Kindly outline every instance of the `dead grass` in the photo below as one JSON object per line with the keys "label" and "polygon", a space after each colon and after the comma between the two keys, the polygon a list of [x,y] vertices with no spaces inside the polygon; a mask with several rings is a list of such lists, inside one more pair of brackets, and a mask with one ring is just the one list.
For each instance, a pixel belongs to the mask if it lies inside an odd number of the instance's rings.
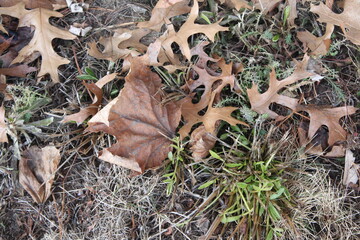
{"label": "dead grass", "polygon": [[[119,167],[110,165],[96,159],[99,151],[114,142],[113,138],[102,134],[82,135],[84,126],[63,125],[59,123],[65,113],[76,112],[87,97],[83,87],[76,77],[79,73],[75,63],[76,56],[82,70],[86,67],[93,69],[99,78],[111,71],[119,71],[120,63],[110,68],[108,61],[100,61],[86,55],[85,49],[86,43],[103,35],[111,34],[111,26],[127,21],[132,21],[147,18],[150,7],[148,0],[130,1],[103,0],[93,2],[90,11],[82,16],[69,14],[66,18],[67,24],[85,19],[88,23],[96,28],[96,33],[74,43],[75,53],[69,44],[59,51],[72,62],[61,70],[64,80],[61,84],[44,88],[53,101],[43,110],[33,112],[33,119],[51,116],[55,119],[53,124],[44,129],[45,138],[41,138],[31,135],[32,142],[22,143],[19,148],[24,149],[33,144],[41,146],[53,142],[62,149],[63,155],[54,186],[53,196],[44,204],[34,204],[30,196],[22,191],[16,178],[17,160],[14,156],[15,149],[13,145],[0,144],[0,240],[21,239],[63,240],[86,239],[197,239],[205,235],[226,205],[225,200],[220,200],[218,205],[202,212],[217,193],[217,189],[199,191],[198,187],[205,183],[211,176],[207,168],[212,168],[214,160],[210,157],[206,163],[193,163],[185,151],[186,163],[181,170],[181,177],[176,189],[171,196],[166,197],[166,187],[163,176],[165,172],[164,168],[134,177],[129,176],[130,172]],[[297,231],[286,230],[281,239],[360,239],[359,193],[339,185],[339,168],[335,179],[329,177],[331,170],[318,163],[319,159],[313,158],[301,158],[294,139],[280,147],[279,159],[293,169],[284,174],[287,180],[287,186],[296,204],[289,214]],[[269,34],[280,33],[284,37],[292,31],[283,31],[268,18],[260,20],[262,24],[258,25],[259,15],[245,11],[235,15],[242,22],[232,28],[233,33],[242,39],[236,43],[225,45],[226,41],[217,43],[211,50],[233,60],[246,63],[245,71],[240,74],[239,81],[243,86],[248,86],[254,79],[264,86],[271,66],[277,68],[279,74],[287,74],[292,64],[287,60],[302,50],[296,41],[289,44],[281,42],[287,53],[270,39]],[[340,59],[348,55],[353,63],[328,74],[328,78],[335,86],[326,84],[325,90],[314,101],[340,104],[344,99],[335,90],[340,89],[346,97],[345,102],[353,105],[359,104],[359,64],[358,49],[348,46],[336,47],[337,41],[334,41],[334,50],[340,50]],[[348,126],[353,134],[359,128],[359,113]],[[23,86],[33,85],[34,81],[30,79],[22,81],[11,79],[11,83]],[[334,69],[338,62],[326,60],[324,64]],[[290,128],[286,123],[279,128],[279,135]],[[105,90],[105,100],[110,100],[111,87]],[[351,146],[358,147],[359,137],[354,136]],[[235,227],[229,226],[224,236],[230,236]],[[122,79],[114,83],[114,88],[119,88],[122,84]],[[311,24],[311,17],[302,26],[308,28]],[[301,17],[308,17],[304,8]],[[285,227],[285,222],[279,222],[279,227]],[[216,149],[223,149],[223,145],[219,144]],[[247,100],[243,95],[239,102]],[[251,31],[253,35],[242,36]],[[295,135],[296,129],[292,129],[291,134]],[[335,75],[340,81],[335,82]],[[316,89],[321,90],[320,85]]]}

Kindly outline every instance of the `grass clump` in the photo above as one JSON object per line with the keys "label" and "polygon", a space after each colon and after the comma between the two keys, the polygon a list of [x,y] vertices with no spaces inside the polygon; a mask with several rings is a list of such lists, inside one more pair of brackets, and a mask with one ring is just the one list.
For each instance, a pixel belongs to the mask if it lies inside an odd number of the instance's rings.
{"label": "grass clump", "polygon": [[[292,206],[291,196],[285,184],[286,180],[281,176],[286,166],[276,155],[279,150],[287,140],[288,135],[284,135],[282,139],[278,142],[271,142],[270,138],[274,131],[272,127],[266,134],[261,128],[262,122],[261,117],[256,121],[254,129],[247,136],[242,132],[234,128],[230,131],[221,137],[225,139],[223,151],[210,151],[212,159],[208,163],[204,163],[199,164],[199,171],[208,173],[209,178],[197,188],[203,190],[211,191],[216,193],[210,203],[204,208],[203,212],[213,209],[221,209],[217,214],[217,220],[212,223],[218,225],[222,222],[223,228],[220,234],[225,234],[228,227],[232,226],[232,233],[227,237],[237,239],[241,236],[245,239],[272,239],[277,237],[281,237],[285,229],[281,228],[279,223],[287,224],[287,231],[292,223],[288,215]],[[218,226],[212,226],[214,231]],[[230,145],[225,142],[233,142]]]}

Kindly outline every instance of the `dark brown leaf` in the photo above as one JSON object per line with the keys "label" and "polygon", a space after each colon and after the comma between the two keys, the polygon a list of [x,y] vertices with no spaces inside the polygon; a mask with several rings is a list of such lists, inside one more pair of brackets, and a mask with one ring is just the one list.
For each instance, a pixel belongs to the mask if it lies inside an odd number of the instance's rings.
{"label": "dark brown leaf", "polygon": [[[108,118],[108,122],[93,122],[91,119],[88,131],[103,131],[112,135],[116,136],[117,143],[104,151],[102,155],[107,154],[112,162],[116,162],[120,165],[131,169],[138,172],[142,172],[150,168],[158,167],[167,156],[168,152],[171,151],[171,138],[175,137],[175,132],[180,120],[180,109],[176,104],[171,102],[162,106],[161,86],[162,88],[161,80],[158,75],[154,73],[135,58],[131,63],[131,69],[129,74],[126,78],[126,82],[119,95],[117,102],[107,109],[109,113]],[[98,114],[104,119],[104,114],[101,110],[94,118],[98,118]]]}

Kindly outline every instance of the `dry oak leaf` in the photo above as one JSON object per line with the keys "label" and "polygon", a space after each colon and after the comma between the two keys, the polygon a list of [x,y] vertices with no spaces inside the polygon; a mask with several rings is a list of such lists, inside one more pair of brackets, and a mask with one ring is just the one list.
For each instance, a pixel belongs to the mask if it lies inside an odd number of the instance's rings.
{"label": "dry oak leaf", "polygon": [[315,135],[310,140],[308,137],[309,126],[309,122],[302,121],[298,129],[298,133],[300,146],[304,147],[305,151],[304,153],[309,154],[317,155],[327,157],[343,157],[345,153],[345,149],[343,145],[336,145],[329,147],[328,142],[328,132],[326,128],[322,126],[317,130]]}
{"label": "dry oak leaf", "polygon": [[209,150],[211,150],[215,145],[216,141],[216,137],[213,135],[207,132],[204,125],[201,125],[201,126],[197,128],[191,133],[190,140],[189,145],[190,143],[190,149],[192,153],[192,157],[193,157],[195,162],[201,161],[204,158],[209,154]]}
{"label": "dry oak leaf", "polygon": [[44,203],[51,194],[51,187],[53,183],[56,171],[58,167],[61,158],[60,151],[53,146],[48,146],[41,149],[37,147],[32,147],[27,150],[23,152],[22,157],[19,163],[19,182],[24,188],[32,197],[35,202],[40,203]]}
{"label": "dry oak leaf", "polygon": [[187,13],[189,13],[191,8],[188,6],[189,2],[189,0],[159,0],[152,11],[150,20],[145,22],[141,22],[136,25],[140,28],[146,28],[160,32],[161,28],[165,23],[165,19],[169,19],[172,17],[180,15]]}
{"label": "dry oak leaf", "polygon": [[82,109],[77,113],[66,116],[64,118],[62,121],[64,123],[68,122],[75,121],[78,125],[82,123],[89,117],[95,115],[98,111],[99,107],[101,104],[103,93],[101,89],[96,84],[92,83],[89,84],[85,82],[83,82],[83,84],[86,88],[88,91],[92,92],[95,96],[93,100],[93,103],[87,107]]}
{"label": "dry oak leaf", "polygon": [[323,36],[319,37],[314,36],[313,34],[307,31],[305,31],[297,32],[297,38],[303,43],[305,47],[309,48],[312,51],[308,54],[310,55],[317,56],[326,55],[329,49],[331,42],[330,38],[332,33],[334,29],[334,25],[332,24],[327,24],[325,33]]}
{"label": "dry oak leaf", "polygon": [[[147,29],[137,29],[133,30],[123,29],[115,32],[113,36],[105,38],[99,38],[101,39],[97,42],[105,47],[100,53],[97,47],[97,43],[95,42],[88,43],[88,54],[98,59],[103,59],[115,62],[115,61],[119,59],[123,59],[129,55],[134,56],[138,56],[148,48],[144,44],[140,43],[140,39],[151,31]],[[135,50],[129,48],[135,48]]]}
{"label": "dry oak leaf", "polygon": [[308,133],[308,137],[309,139],[313,138],[315,134],[320,127],[324,125],[328,128],[328,145],[333,146],[336,142],[346,141],[347,133],[340,124],[339,122],[342,117],[350,115],[356,112],[357,108],[349,106],[340,107],[332,108],[327,108],[323,106],[309,105],[300,105],[296,107],[296,111],[305,111],[309,114],[310,118],[310,123]]}
{"label": "dry oak leaf", "polygon": [[[178,105],[172,102],[165,105],[162,104],[161,90],[162,85],[160,77],[135,58],[131,62],[131,68],[130,72],[125,79],[125,84],[119,95],[117,102],[108,109],[108,127],[105,123],[90,121],[92,123],[87,130],[91,132],[103,131],[116,137],[117,142],[103,152],[99,159],[114,163],[141,173],[148,169],[160,166],[171,149],[171,140],[174,136],[181,117],[180,109]],[[92,118],[102,118],[106,115],[103,110]],[[101,113],[100,117],[96,116]]]}
{"label": "dry oak leaf", "polygon": [[232,63],[226,64],[224,59],[219,59],[217,65],[221,70],[221,74],[213,76],[208,73],[208,69],[203,69],[195,65],[193,69],[196,73],[198,75],[198,79],[194,80],[190,78],[183,87],[189,88],[190,92],[192,92],[199,87],[202,86],[204,87],[204,91],[202,95],[200,100],[197,105],[197,108],[205,108],[209,103],[211,96],[212,92],[216,91],[218,96],[223,88],[227,85],[234,89],[235,81],[235,77],[232,73]]}
{"label": "dry oak leaf", "polygon": [[295,110],[298,105],[298,100],[290,97],[278,94],[279,91],[286,86],[295,83],[295,82],[312,76],[314,73],[307,72],[306,70],[308,63],[309,58],[306,54],[301,62],[297,62],[296,67],[293,73],[288,77],[280,81],[276,79],[276,74],[274,69],[270,74],[269,87],[267,91],[263,93],[259,93],[257,84],[253,84],[251,88],[246,90],[251,104],[251,109],[255,111],[260,114],[268,114],[271,118],[279,120],[283,118],[273,111],[269,109],[270,103],[276,103],[287,107],[293,110]]}
{"label": "dry oak leaf", "polygon": [[338,14],[333,12],[329,7],[324,4],[320,2],[318,6],[312,4],[310,10],[312,12],[319,15],[318,21],[327,23],[328,24],[332,24],[340,26],[346,38],[355,44],[360,45],[360,16],[358,12],[360,8],[360,0],[346,0],[344,4],[344,9],[342,13]]}
{"label": "dry oak leaf", "polygon": [[253,3],[255,8],[260,10],[262,14],[266,14],[274,9],[282,0],[252,0]]}
{"label": "dry oak leaf", "polygon": [[54,83],[59,82],[58,69],[60,65],[68,64],[70,61],[58,55],[54,50],[52,46],[52,40],[55,38],[59,38],[67,40],[72,40],[77,37],[67,31],[53,26],[49,22],[49,17],[64,17],[61,13],[42,8],[38,8],[31,10],[26,10],[24,3],[20,3],[11,7],[0,8],[0,14],[6,14],[19,19],[19,27],[28,26],[35,26],[34,35],[29,44],[20,50],[19,54],[12,62],[12,64],[19,63],[23,61],[34,52],[40,52],[42,58],[42,62],[40,70],[38,74],[39,80],[47,74],[49,74]]}
{"label": "dry oak leaf", "polygon": [[202,122],[205,128],[206,132],[215,135],[216,133],[216,129],[217,121],[222,120],[227,122],[231,125],[241,124],[247,126],[249,125],[244,122],[234,118],[230,114],[239,108],[233,107],[228,107],[214,108],[213,106],[214,100],[218,92],[213,92],[211,96],[209,104],[206,113],[203,115],[199,115],[199,113],[204,107],[192,103],[192,98],[188,97],[184,99],[181,108],[181,113],[185,121],[184,126],[180,128],[179,132],[180,136],[180,139],[184,139],[190,133],[192,126],[198,123]]}
{"label": "dry oak leaf", "polygon": [[345,159],[345,163],[343,179],[343,185],[350,186],[357,183],[359,179],[359,177],[360,171],[359,173],[360,166],[357,164],[355,164],[355,157],[352,151],[348,149],[346,151]]}
{"label": "dry oak leaf", "polygon": [[3,105],[1,105],[0,108],[0,143],[5,143],[3,142],[7,143],[8,142],[7,133],[7,126],[5,120],[5,109]]}
{"label": "dry oak leaf", "polygon": [[252,8],[247,1],[243,0],[220,0],[220,3],[223,4],[224,4],[231,8],[235,8],[238,11],[243,8],[252,9]]}
{"label": "dry oak leaf", "polygon": [[65,117],[64,118],[62,122],[64,123],[72,121],[74,121],[78,124],[80,124],[86,120],[89,116],[92,116],[96,114],[101,104],[103,94],[101,88],[106,84],[111,81],[115,79],[117,75],[117,73],[113,73],[105,76],[99,80],[94,84],[95,83],[88,84],[84,82],[83,83],[87,90],[93,93],[95,96],[91,105],[87,107],[82,109],[77,113],[69,115]]}
{"label": "dry oak leaf", "polygon": [[289,0],[287,1],[288,3],[289,8],[290,6],[290,11],[289,16],[287,20],[290,26],[294,26],[295,24],[295,20],[297,17],[298,16],[297,13],[296,4],[297,6],[297,0]]}
{"label": "dry oak leaf", "polygon": [[204,25],[199,24],[195,24],[195,20],[197,19],[199,11],[198,1],[195,0],[187,21],[182,25],[178,32],[175,32],[174,27],[168,22],[167,38],[163,41],[162,45],[166,53],[172,61],[175,57],[171,46],[174,42],[178,44],[184,56],[189,60],[191,59],[191,51],[189,47],[188,40],[190,36],[198,33],[202,33],[206,35],[211,41],[214,41],[215,34],[220,31],[227,31],[228,29],[227,27],[223,27],[219,25],[220,20],[217,22],[212,24]]}
{"label": "dry oak leaf", "polygon": [[41,8],[52,10],[56,10],[59,8],[56,8],[61,6],[65,7],[66,5],[66,1],[62,0],[1,0],[0,3],[0,7],[10,7],[15,5],[19,3],[24,3],[26,8],[28,9]]}
{"label": "dry oak leaf", "polygon": [[207,64],[209,61],[213,62],[217,62],[220,60],[211,57],[204,51],[204,47],[208,45],[211,42],[206,41],[202,41],[191,49],[191,56],[198,56],[198,59],[195,65],[200,68],[202,69],[206,69],[207,68]]}

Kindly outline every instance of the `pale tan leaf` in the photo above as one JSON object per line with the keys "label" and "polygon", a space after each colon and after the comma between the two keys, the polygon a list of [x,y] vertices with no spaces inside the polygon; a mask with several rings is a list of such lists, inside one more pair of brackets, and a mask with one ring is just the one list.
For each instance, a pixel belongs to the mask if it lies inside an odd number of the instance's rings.
{"label": "pale tan leaf", "polygon": [[320,2],[320,4],[316,6],[317,5],[312,4],[310,10],[312,12],[319,15],[318,21],[327,23],[328,24],[333,24],[339,26],[342,30],[347,39],[355,44],[360,45],[360,15],[358,12],[360,8],[360,1],[356,0],[346,0],[344,3],[344,8],[343,12],[339,14],[335,13],[327,6],[324,3]]}
{"label": "pale tan leaf", "polygon": [[187,20],[176,33],[172,25],[168,22],[167,26],[168,28],[167,38],[163,41],[162,45],[166,53],[172,61],[175,57],[171,46],[174,42],[178,44],[184,56],[189,60],[191,59],[191,52],[188,43],[188,38],[192,35],[199,33],[205,34],[209,39],[209,40],[214,41],[215,35],[220,31],[227,31],[228,29],[227,27],[223,27],[219,25],[221,20],[215,23],[206,25],[195,24],[195,20],[197,19],[199,11],[198,1],[195,0],[192,8]]}
{"label": "pale tan leaf", "polygon": [[140,44],[140,39],[151,31],[147,29],[138,29],[132,30],[126,29],[116,30],[113,36],[105,38],[99,38],[101,39],[97,42],[105,48],[100,52],[97,47],[97,43],[95,42],[88,43],[89,48],[88,50],[88,54],[98,59],[103,59],[115,62],[115,61],[119,59],[123,59],[130,55],[131,56],[137,56],[146,51],[147,47],[141,43]]}
{"label": "pale tan leaf", "polygon": [[85,121],[88,117],[95,115],[98,111],[101,104],[103,94],[101,88],[99,88],[96,84],[92,83],[89,84],[83,81],[83,85],[88,89],[88,91],[92,92],[95,96],[92,104],[87,107],[82,109],[77,113],[66,116],[64,118],[62,121],[64,123],[72,121],[74,121],[78,124],[80,124]]}
{"label": "pale tan leaf", "polygon": [[276,103],[287,107],[293,110],[295,110],[298,104],[298,100],[293,98],[278,94],[279,91],[286,86],[294,83],[297,81],[310,77],[315,74],[307,71],[306,70],[308,63],[309,57],[305,55],[303,61],[297,63],[295,70],[290,76],[280,81],[276,79],[276,75],[274,69],[270,74],[269,87],[267,91],[263,93],[259,93],[257,84],[253,84],[252,88],[246,90],[251,104],[251,109],[255,111],[260,114],[268,114],[271,118],[279,120],[283,118],[273,111],[269,109],[270,103]]}
{"label": "pale tan leaf", "polygon": [[253,3],[255,8],[260,10],[262,14],[266,14],[274,9],[282,0],[252,0]]}
{"label": "pale tan leaf", "polygon": [[223,4],[224,4],[231,8],[235,8],[238,11],[243,8],[252,9],[252,8],[246,0],[220,0],[220,3]]}
{"label": "pale tan leaf", "polygon": [[19,55],[13,60],[12,64],[19,63],[23,61],[34,52],[40,52],[42,58],[42,62],[40,70],[38,74],[40,78],[39,80],[47,74],[49,74],[54,83],[59,82],[58,69],[59,66],[69,63],[68,60],[58,55],[54,50],[52,46],[52,40],[55,38],[59,38],[67,40],[75,39],[76,37],[67,31],[53,26],[49,23],[49,18],[54,17],[64,17],[61,13],[42,8],[38,8],[31,10],[26,10],[24,3],[20,3],[12,7],[0,8],[0,14],[6,14],[14,17],[19,18],[19,27],[28,26],[35,26],[34,35],[30,43],[19,51]]}
{"label": "pale tan leaf", "polygon": [[330,38],[332,33],[334,29],[334,25],[332,24],[327,24],[326,29],[326,31],[324,35],[320,37],[317,37],[310,33],[311,32],[305,31],[297,32],[297,38],[303,43],[305,47],[309,48],[312,51],[308,54],[311,55],[317,56],[326,55],[329,49],[331,42]]}
{"label": "pale tan leaf", "polygon": [[66,6],[66,1],[64,0],[3,0],[0,2],[0,6],[3,7],[10,7],[15,5],[19,3],[24,3],[27,9],[42,8],[50,10],[55,10],[54,7],[54,5],[59,5]]}
{"label": "pale tan leaf", "polygon": [[19,182],[24,188],[32,197],[35,202],[40,203],[44,203],[51,194],[51,187],[53,183],[56,171],[61,158],[59,150],[52,146],[48,146],[41,149],[37,147],[30,147],[27,151],[23,152],[22,157],[19,163]]}
{"label": "pale tan leaf", "polygon": [[142,170],[140,167],[138,162],[134,159],[129,159],[125,158],[115,155],[112,154],[108,149],[104,149],[99,157],[101,160],[108,162],[112,164],[115,164],[119,166],[124,167],[128,169],[132,170],[136,172],[142,172]]}
{"label": "pale tan leaf", "polygon": [[216,142],[216,137],[208,132],[206,130],[204,125],[201,125],[201,126],[195,129],[192,133],[190,137],[190,149],[192,153],[192,157],[193,157],[195,162],[201,161],[204,158],[209,154],[209,150],[211,150],[214,146]]}
{"label": "pale tan leaf", "polygon": [[357,108],[349,106],[333,108],[328,108],[323,106],[309,105],[301,105],[296,107],[296,111],[305,111],[309,114],[310,118],[310,124],[308,132],[308,137],[309,139],[313,138],[315,134],[322,125],[327,126],[329,131],[328,136],[328,145],[331,146],[340,141],[346,141],[347,133],[340,124],[339,122],[342,117],[350,115],[356,112]]}
{"label": "pale tan leaf", "polygon": [[113,74],[109,74],[103,77],[94,84],[99,88],[103,88],[103,86],[112,81],[116,78],[117,74],[118,73],[111,73]]}
{"label": "pale tan leaf", "polygon": [[5,121],[5,109],[3,105],[1,105],[0,108],[0,143],[5,143],[3,142],[7,143],[8,142],[7,133],[7,125]]}
{"label": "pale tan leaf", "polygon": [[355,165],[355,157],[352,151],[348,149],[346,150],[345,161],[345,165],[344,170],[343,181],[342,181],[344,185],[348,186],[351,184],[355,184],[358,182],[359,178],[359,174],[358,170],[360,166],[359,167],[356,163]]}
{"label": "pale tan leaf", "polygon": [[151,18],[149,21],[143,22],[138,23],[137,27],[142,28],[146,28],[154,30],[158,32],[160,32],[161,28],[165,23],[165,19],[169,19],[172,17],[190,12],[190,8],[191,9],[188,5],[189,4],[189,0],[159,0],[152,11]]}

